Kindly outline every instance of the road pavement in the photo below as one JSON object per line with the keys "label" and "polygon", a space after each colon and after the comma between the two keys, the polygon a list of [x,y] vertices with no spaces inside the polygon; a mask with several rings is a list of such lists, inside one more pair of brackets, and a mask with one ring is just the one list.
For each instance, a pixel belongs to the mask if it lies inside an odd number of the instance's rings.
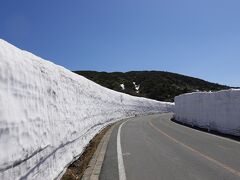
{"label": "road pavement", "polygon": [[100,175],[101,180],[174,180],[240,180],[240,142],[204,132],[181,125],[171,121],[172,113],[166,113],[164,114],[152,115],[132,118],[128,119],[114,128],[110,138]]}

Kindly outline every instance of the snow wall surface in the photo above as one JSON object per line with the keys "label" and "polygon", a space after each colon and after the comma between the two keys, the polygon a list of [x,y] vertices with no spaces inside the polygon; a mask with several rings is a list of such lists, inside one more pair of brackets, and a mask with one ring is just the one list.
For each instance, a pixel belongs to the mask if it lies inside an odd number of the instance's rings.
{"label": "snow wall surface", "polygon": [[175,118],[176,120],[187,124],[220,132],[233,135],[240,136],[240,90],[223,90],[225,91],[214,92],[212,93],[202,92],[186,94],[175,97]]}
{"label": "snow wall surface", "polygon": [[0,39],[0,179],[41,179],[48,180],[56,178],[67,166],[71,162],[81,153],[92,137],[108,124],[118,120],[135,115],[172,111],[173,103],[166,103],[132,96],[110,90],[99,85],[62,67],[42,59],[28,52],[19,49]]}

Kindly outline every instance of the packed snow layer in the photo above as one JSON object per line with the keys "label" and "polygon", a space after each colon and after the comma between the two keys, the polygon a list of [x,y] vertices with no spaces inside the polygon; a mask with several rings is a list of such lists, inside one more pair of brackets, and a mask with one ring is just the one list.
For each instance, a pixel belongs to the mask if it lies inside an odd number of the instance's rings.
{"label": "packed snow layer", "polygon": [[184,123],[208,129],[209,130],[213,130],[232,135],[240,136],[240,90],[224,90],[226,91],[213,92],[215,93],[200,92],[182,95],[175,97],[175,119]]}
{"label": "packed snow layer", "polygon": [[171,111],[174,104],[160,102],[143,98],[135,97],[107,89],[81,76],[77,75],[66,69],[44,60],[28,52],[19,49],[0,39],[0,179],[53,179],[57,177],[71,161],[81,153],[92,137],[108,124],[123,118],[129,117],[135,115]]}

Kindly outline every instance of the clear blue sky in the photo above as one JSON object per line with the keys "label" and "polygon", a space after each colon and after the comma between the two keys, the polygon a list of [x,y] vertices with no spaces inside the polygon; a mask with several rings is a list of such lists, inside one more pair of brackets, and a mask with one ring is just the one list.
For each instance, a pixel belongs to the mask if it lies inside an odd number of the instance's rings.
{"label": "clear blue sky", "polygon": [[0,37],[17,46],[72,70],[124,71],[137,70],[161,70],[179,73],[196,77],[202,78],[209,81],[240,87],[240,0],[37,0],[1,0],[0,7]]}

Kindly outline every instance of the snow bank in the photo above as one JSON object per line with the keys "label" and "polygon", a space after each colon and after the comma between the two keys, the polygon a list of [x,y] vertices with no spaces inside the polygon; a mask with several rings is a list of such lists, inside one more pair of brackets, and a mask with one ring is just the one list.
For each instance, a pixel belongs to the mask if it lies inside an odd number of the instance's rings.
{"label": "snow bank", "polygon": [[175,119],[184,123],[204,128],[211,130],[215,130],[224,133],[233,135],[240,136],[240,90],[226,90],[212,93],[202,92],[187,94],[182,95],[175,97]]}
{"label": "snow bank", "polygon": [[0,39],[0,179],[55,179],[73,159],[82,152],[84,148],[93,136],[108,124],[117,120],[139,114],[143,114],[170,111],[174,104],[160,102],[143,98],[139,98],[113,91],[103,87],[81,76],[77,75],[62,67],[42,59],[28,52],[19,49]]}

